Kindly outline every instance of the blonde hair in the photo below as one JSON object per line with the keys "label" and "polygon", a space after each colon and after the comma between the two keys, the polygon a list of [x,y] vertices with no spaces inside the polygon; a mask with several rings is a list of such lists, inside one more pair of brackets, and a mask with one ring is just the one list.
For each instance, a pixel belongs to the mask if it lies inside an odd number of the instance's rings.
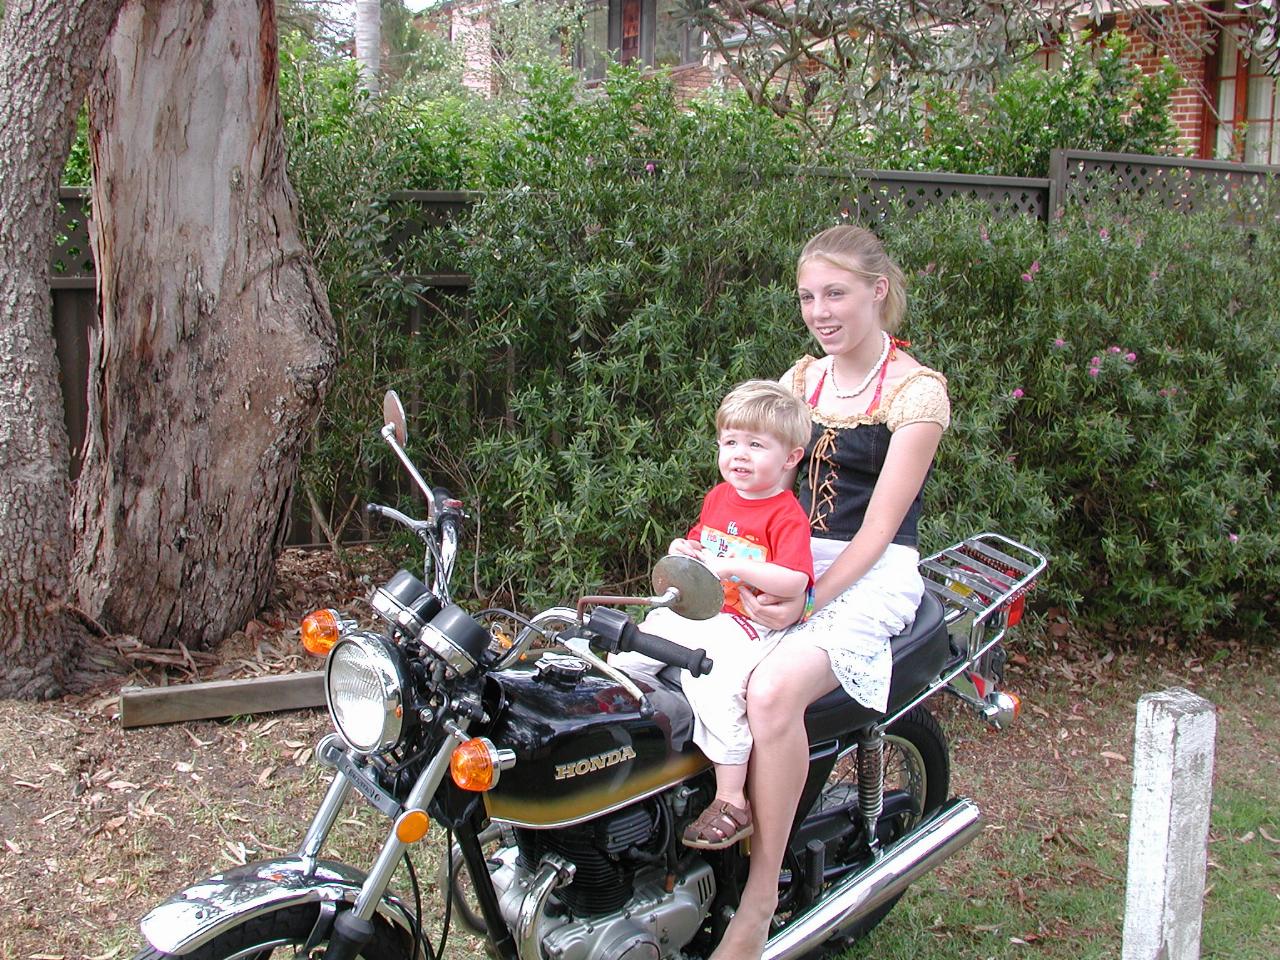
{"label": "blonde hair", "polygon": [[748,430],[767,434],[778,440],[789,450],[807,445],[811,432],[811,422],[809,410],[801,400],[777,382],[764,380],[750,380],[737,385],[724,399],[717,410],[715,422],[717,433],[731,429]]}
{"label": "blonde hair", "polygon": [[903,272],[886,253],[880,240],[870,230],[849,225],[840,225],[826,230],[811,238],[803,249],[797,263],[797,272],[810,260],[821,259],[834,266],[872,282],[883,276],[888,282],[888,291],[882,306],[880,320],[882,328],[891,333],[896,332],[905,314],[907,304],[905,278]]}

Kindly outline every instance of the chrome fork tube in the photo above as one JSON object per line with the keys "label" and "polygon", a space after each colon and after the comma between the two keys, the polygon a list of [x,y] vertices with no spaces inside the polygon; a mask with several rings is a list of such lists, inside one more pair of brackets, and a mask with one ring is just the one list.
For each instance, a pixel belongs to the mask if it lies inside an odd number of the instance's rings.
{"label": "chrome fork tube", "polygon": [[350,780],[339,771],[335,771],[335,776],[303,840],[297,855],[305,861],[308,875],[314,871],[316,858],[348,797],[353,786]]}
{"label": "chrome fork tube", "polygon": [[[371,918],[408,844],[399,840],[393,828],[368,875],[351,912],[358,918],[367,921]],[[424,809],[448,771],[453,749],[466,740],[465,720],[460,724],[451,724],[447,736],[436,755],[426,767],[410,792],[404,804],[404,809]]]}

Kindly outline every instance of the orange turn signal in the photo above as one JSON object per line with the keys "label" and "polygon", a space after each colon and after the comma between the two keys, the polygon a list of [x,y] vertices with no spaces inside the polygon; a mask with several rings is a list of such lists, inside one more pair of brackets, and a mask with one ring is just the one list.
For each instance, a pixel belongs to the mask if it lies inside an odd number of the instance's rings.
{"label": "orange turn signal", "polygon": [[483,792],[492,788],[496,783],[500,772],[493,744],[485,738],[474,738],[459,745],[453,752],[450,763],[450,771],[455,784],[461,789],[476,792]]}
{"label": "orange turn signal", "polygon": [[333,610],[323,609],[308,614],[301,622],[300,631],[302,645],[310,653],[317,656],[325,656],[340,638],[340,627],[337,615]]}
{"label": "orange turn signal", "polygon": [[417,809],[411,809],[404,812],[397,820],[395,826],[395,835],[400,842],[408,844],[414,843],[420,840],[427,834],[430,824],[429,818],[423,810]]}
{"label": "orange turn signal", "polygon": [[1016,720],[1020,715],[1022,704],[1019,696],[1011,692],[1005,691],[1005,695],[1012,701],[1013,709],[1013,719]]}

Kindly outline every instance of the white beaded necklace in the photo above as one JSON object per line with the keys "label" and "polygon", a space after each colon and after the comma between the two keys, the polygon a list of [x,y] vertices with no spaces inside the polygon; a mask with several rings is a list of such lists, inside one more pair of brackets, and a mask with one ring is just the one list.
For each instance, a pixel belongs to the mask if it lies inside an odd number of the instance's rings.
{"label": "white beaded necklace", "polygon": [[890,354],[892,343],[890,335],[882,330],[883,342],[883,348],[879,358],[869,371],[863,380],[851,391],[845,392],[840,389],[836,380],[835,363],[835,357],[831,358],[830,371],[834,393],[838,398],[845,399],[855,398],[864,392],[879,373],[886,363]]}

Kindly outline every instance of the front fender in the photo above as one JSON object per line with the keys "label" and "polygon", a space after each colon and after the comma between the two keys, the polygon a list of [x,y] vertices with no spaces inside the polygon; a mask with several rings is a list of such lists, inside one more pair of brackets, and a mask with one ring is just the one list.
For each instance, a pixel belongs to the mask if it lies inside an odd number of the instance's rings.
{"label": "front fender", "polygon": [[[177,955],[186,954],[244,921],[286,907],[309,902],[354,903],[365,880],[365,873],[335,861],[307,861],[301,858],[286,858],[250,863],[210,877],[182,890],[149,912],[140,922],[142,935],[157,951]],[[413,940],[409,918],[413,913],[396,898],[385,893],[376,911]]]}

